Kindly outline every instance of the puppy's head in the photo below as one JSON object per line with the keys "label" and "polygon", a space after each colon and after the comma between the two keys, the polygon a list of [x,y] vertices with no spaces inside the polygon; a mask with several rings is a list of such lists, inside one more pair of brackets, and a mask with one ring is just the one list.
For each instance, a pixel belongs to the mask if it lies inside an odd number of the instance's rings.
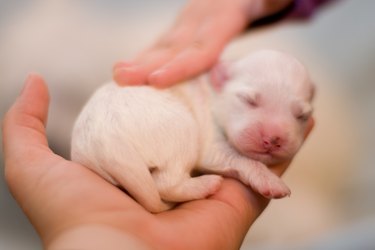
{"label": "puppy's head", "polygon": [[296,59],[284,53],[268,50],[263,50],[254,53],[243,59],[232,63],[222,63],[213,68],[211,75],[211,82],[217,92],[217,96],[214,111],[217,121],[231,145],[244,155],[269,165],[275,164],[290,159],[298,150],[301,146],[309,118],[312,112],[311,102],[314,94],[314,87],[304,66]]}

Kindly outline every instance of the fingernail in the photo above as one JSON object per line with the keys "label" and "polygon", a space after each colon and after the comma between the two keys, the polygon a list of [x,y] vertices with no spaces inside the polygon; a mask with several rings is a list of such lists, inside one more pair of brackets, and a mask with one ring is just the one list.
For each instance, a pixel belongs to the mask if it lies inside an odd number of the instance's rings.
{"label": "fingernail", "polygon": [[165,73],[167,71],[164,69],[161,69],[157,70],[150,75],[154,75],[157,76]]}
{"label": "fingernail", "polygon": [[162,81],[161,83],[161,79],[163,75],[163,73],[164,75],[166,71],[165,69],[161,69],[156,71],[151,74],[150,73],[149,80],[151,84],[156,86],[160,86],[160,87],[164,85]]}
{"label": "fingernail", "polygon": [[121,61],[116,63],[115,63],[113,67],[113,71],[117,70],[115,69],[124,68],[131,67],[132,63],[128,62]]}

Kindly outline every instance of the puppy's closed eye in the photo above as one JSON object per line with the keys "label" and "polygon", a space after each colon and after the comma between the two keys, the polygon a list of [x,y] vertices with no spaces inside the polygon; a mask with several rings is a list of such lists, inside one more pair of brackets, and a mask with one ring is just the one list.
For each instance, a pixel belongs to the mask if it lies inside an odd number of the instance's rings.
{"label": "puppy's closed eye", "polygon": [[251,93],[238,93],[236,94],[239,99],[244,103],[250,107],[252,108],[256,108],[259,107],[260,101],[260,97],[259,93],[253,92],[249,92]]}
{"label": "puppy's closed eye", "polygon": [[312,108],[310,104],[302,102],[297,102],[299,103],[295,103],[292,109],[294,115],[298,121],[305,122],[309,119],[312,114]]}
{"label": "puppy's closed eye", "polygon": [[310,117],[311,116],[311,112],[305,112],[303,113],[302,113],[296,116],[297,119],[302,122],[306,122]]}

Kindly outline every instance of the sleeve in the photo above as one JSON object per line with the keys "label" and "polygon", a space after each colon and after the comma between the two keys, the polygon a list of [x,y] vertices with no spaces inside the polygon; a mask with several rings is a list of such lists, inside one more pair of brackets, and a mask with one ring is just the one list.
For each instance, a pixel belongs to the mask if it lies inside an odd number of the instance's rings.
{"label": "sleeve", "polygon": [[317,10],[327,3],[337,1],[335,0],[293,0],[287,7],[280,11],[270,16],[265,17],[255,21],[248,27],[250,28],[264,25],[273,23],[287,19],[302,20],[306,20],[313,17]]}
{"label": "sleeve", "polygon": [[320,7],[328,2],[332,2],[332,0],[294,0],[292,4],[293,4],[293,8],[291,9],[289,14],[287,16],[290,18],[308,18],[312,17],[319,7]]}

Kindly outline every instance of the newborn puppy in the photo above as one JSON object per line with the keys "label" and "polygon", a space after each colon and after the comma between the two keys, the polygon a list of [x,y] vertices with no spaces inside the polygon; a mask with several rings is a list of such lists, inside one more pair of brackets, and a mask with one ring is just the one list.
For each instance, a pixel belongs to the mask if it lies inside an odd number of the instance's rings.
{"label": "newborn puppy", "polygon": [[[210,73],[193,80],[162,91],[149,86],[121,87],[112,82],[99,88],[83,109],[75,124],[72,139],[72,160],[88,167],[115,185],[123,187],[142,205],[151,212],[160,212],[171,208],[175,203],[204,198],[214,193],[219,189],[223,176],[235,177],[267,198],[279,198],[289,195],[290,191],[280,178],[271,172],[266,165],[272,165],[286,161],[292,158],[301,146],[307,123],[312,111],[313,86],[303,65],[294,58],[284,53],[268,50],[260,50],[236,62],[220,63],[213,68]],[[193,169],[206,174],[194,177],[190,176]]]}

